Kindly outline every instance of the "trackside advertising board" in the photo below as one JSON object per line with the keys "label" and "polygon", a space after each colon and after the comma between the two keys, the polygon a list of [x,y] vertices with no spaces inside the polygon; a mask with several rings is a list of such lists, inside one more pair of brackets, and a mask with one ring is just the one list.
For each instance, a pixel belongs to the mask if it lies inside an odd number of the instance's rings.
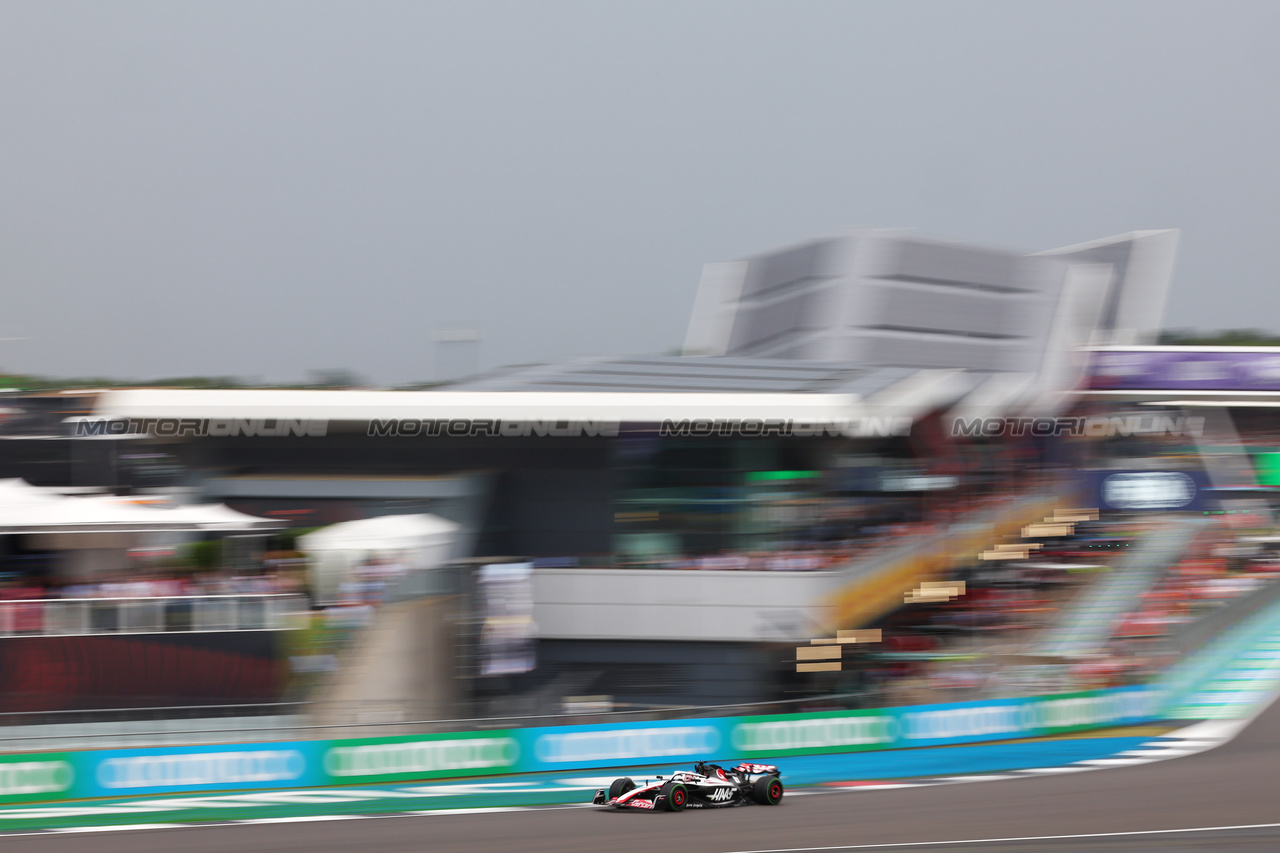
{"label": "trackside advertising board", "polygon": [[73,763],[78,755],[71,753],[43,753],[0,756],[0,803],[13,803],[54,800],[69,798],[77,795],[72,793],[77,777]]}
{"label": "trackside advertising board", "polygon": [[519,772],[520,746],[513,730],[328,741],[309,741],[90,751],[0,756],[0,804],[100,797],[216,791],[258,790],[437,779]]}
{"label": "trackside advertising board", "polygon": [[76,754],[77,781],[73,789],[79,797],[126,796],[136,794],[157,794],[217,790],[248,790],[324,785],[328,780],[319,772],[317,760],[324,742],[301,741],[259,744],[112,750]]}
{"label": "trackside advertising board", "polygon": [[422,780],[519,772],[521,763],[522,749],[514,730],[496,730],[481,732],[333,741],[324,748],[322,770],[329,784],[349,784]]}
{"label": "trackside advertising board", "polygon": [[801,755],[958,744],[1042,736],[1147,721],[1157,717],[1158,693],[1144,687],[1039,697],[892,708],[862,711],[744,717],[728,721],[728,754],[737,757]]}
{"label": "trackside advertising board", "polygon": [[1034,737],[1159,719],[1162,700],[1160,691],[1139,687],[1048,696],[854,711],[638,722],[627,724],[564,726],[377,738],[67,752],[0,756],[0,803],[214,791],[256,790],[381,783],[687,762],[920,747]]}
{"label": "trackside advertising board", "polygon": [[703,719],[647,722],[623,725],[558,726],[518,730],[524,750],[522,769],[529,771],[596,768],[673,761],[696,760],[703,757],[723,755],[728,748],[727,723],[738,718]]}

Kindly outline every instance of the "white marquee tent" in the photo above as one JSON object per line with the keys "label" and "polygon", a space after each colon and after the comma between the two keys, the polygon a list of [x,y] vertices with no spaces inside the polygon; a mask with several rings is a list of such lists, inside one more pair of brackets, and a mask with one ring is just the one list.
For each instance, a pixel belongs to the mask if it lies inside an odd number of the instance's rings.
{"label": "white marquee tent", "polygon": [[24,535],[35,548],[56,553],[57,574],[84,580],[130,569],[129,550],[143,543],[160,544],[188,538],[192,533],[268,532],[283,525],[279,521],[242,514],[222,505],[163,506],[166,498],[158,496],[126,497],[110,495],[68,496],[57,489],[33,486],[20,479],[0,480],[0,535]]}
{"label": "white marquee tent", "polygon": [[340,523],[314,531],[299,538],[297,547],[311,557],[312,587],[319,602],[335,601],[342,583],[356,579],[356,568],[372,557],[394,561],[405,571],[433,569],[443,565],[451,558],[459,526],[455,523],[430,514],[384,516]]}
{"label": "white marquee tent", "polygon": [[0,534],[31,533],[145,533],[175,531],[238,531],[269,530],[281,526],[281,522],[240,513],[220,504],[162,507],[119,496],[67,496],[55,489],[33,486],[20,479],[0,480]]}

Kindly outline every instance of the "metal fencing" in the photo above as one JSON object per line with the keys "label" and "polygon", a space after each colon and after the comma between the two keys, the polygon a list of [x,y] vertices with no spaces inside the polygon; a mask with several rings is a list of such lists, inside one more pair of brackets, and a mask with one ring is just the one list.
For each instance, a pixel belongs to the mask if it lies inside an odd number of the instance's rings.
{"label": "metal fencing", "polygon": [[178,632],[285,630],[295,626],[295,618],[310,611],[307,598],[297,595],[243,594],[141,598],[89,598],[37,599],[0,602],[0,637],[25,636],[75,636],[109,634],[144,634]]}

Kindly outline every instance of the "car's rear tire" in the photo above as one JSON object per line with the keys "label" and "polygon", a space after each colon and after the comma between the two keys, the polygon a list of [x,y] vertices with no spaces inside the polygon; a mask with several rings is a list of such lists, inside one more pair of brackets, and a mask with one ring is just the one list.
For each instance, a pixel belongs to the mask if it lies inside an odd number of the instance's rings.
{"label": "car's rear tire", "polygon": [[614,780],[610,785],[608,791],[608,799],[612,800],[636,788],[635,784],[631,778],[625,777]]}
{"label": "car's rear tire", "polygon": [[768,776],[758,779],[753,785],[753,798],[757,803],[767,805],[777,805],[783,797],[784,788],[778,776]]}
{"label": "car's rear tire", "polygon": [[687,804],[688,798],[687,788],[682,783],[669,783],[663,787],[662,792],[665,796],[665,808],[669,811],[678,812],[684,810]]}

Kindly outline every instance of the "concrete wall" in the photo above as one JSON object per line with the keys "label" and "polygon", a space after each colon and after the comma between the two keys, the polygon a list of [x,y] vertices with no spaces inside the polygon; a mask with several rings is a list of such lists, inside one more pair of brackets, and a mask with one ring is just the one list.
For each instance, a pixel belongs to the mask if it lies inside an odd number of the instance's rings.
{"label": "concrete wall", "polygon": [[821,599],[837,580],[832,572],[735,572],[628,569],[539,569],[534,571],[534,617],[540,639],[587,639],[747,642],[805,640],[821,635],[826,609]]}

